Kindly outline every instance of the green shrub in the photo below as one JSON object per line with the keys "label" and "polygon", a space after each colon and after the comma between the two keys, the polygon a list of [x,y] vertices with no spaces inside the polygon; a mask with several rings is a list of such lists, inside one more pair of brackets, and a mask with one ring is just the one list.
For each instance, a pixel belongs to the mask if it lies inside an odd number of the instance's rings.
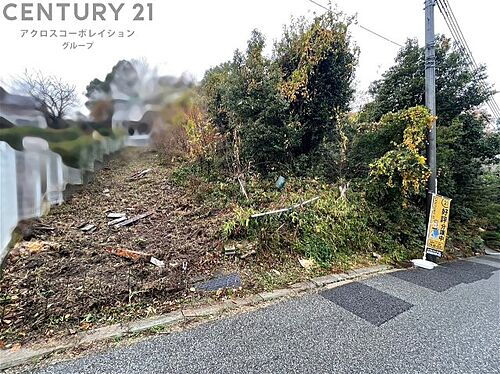
{"label": "green shrub", "polygon": [[113,139],[116,139],[119,135],[118,133],[113,130],[111,124],[102,122],[93,122],[88,121],[84,122],[78,123],[78,125],[81,129],[90,134],[92,131],[96,131],[101,135],[105,137],[109,137]]}
{"label": "green shrub", "polygon": [[297,20],[284,29],[284,35],[274,46],[274,53],[270,58],[264,54],[265,42],[263,35],[254,30],[244,52],[236,51],[233,60],[208,70],[201,84],[201,93],[205,101],[208,120],[231,146],[226,148],[234,153],[235,163],[264,173],[290,166],[293,160],[317,150],[324,140],[337,126],[341,114],[348,110],[354,91],[352,85],[357,62],[358,50],[351,39],[349,28],[352,20],[339,13],[329,12],[310,21],[303,19]]}
{"label": "green shrub", "polygon": [[36,137],[44,139],[49,143],[68,141],[75,140],[84,135],[83,133],[79,128],[55,129],[44,129],[32,127],[15,127],[8,129],[0,129],[0,141],[3,141],[9,144],[14,149],[21,151],[23,150],[22,142],[24,137]]}
{"label": "green shrub", "polygon": [[500,232],[496,231],[487,231],[483,233],[482,238],[487,246],[493,249],[500,249]]}
{"label": "green shrub", "polygon": [[75,168],[83,168],[88,167],[89,163],[93,159],[92,155],[99,151],[100,143],[91,136],[82,136],[77,139],[52,143],[49,144],[50,148],[52,151],[61,155],[63,162],[68,166]]}
{"label": "green shrub", "polygon": [[294,212],[290,214],[290,220],[296,224],[299,234],[298,239],[294,247],[306,256],[315,260],[321,265],[327,266],[336,261],[342,262],[343,258],[357,254],[365,254],[373,250],[373,232],[369,225],[368,207],[366,202],[361,196],[352,194],[348,200],[340,198],[338,191],[330,191],[323,194],[311,209],[306,209],[302,212]]}
{"label": "green shrub", "polygon": [[[250,184],[249,189],[254,200],[247,205],[241,204],[233,207],[231,219],[227,220],[223,226],[222,231],[224,239],[248,240],[256,242],[261,250],[275,251],[291,250],[307,258],[312,258],[323,267],[328,267],[334,264],[347,266],[353,257],[368,256],[374,251],[396,262],[407,260],[422,250],[423,237],[425,233],[424,215],[412,207],[403,210],[397,203],[390,214],[368,201],[362,193],[349,191],[346,199],[341,197],[338,188],[334,185],[328,185],[312,179],[300,179],[287,185],[288,192],[274,192],[265,188],[257,193],[255,187]],[[251,218],[255,212],[269,211],[283,207],[288,207],[312,198],[320,195],[320,200],[306,206],[284,213]],[[257,201],[268,204],[273,201],[272,207],[260,207]],[[267,184],[261,180],[261,187]],[[277,207],[276,201],[281,201]]]}
{"label": "green shrub", "polygon": [[[35,137],[43,139],[48,142],[50,150],[61,155],[64,163],[69,166],[76,168],[87,168],[94,154],[101,152],[99,141],[93,138],[92,133],[89,134],[78,127],[72,127],[64,129],[44,129],[29,127],[17,127],[9,129],[0,129],[0,141],[5,141],[13,148],[19,151],[23,150],[22,142],[24,137]],[[107,137],[108,135],[112,139],[117,139],[124,134],[119,132],[115,132],[103,126],[96,126],[95,129],[101,135]]]}

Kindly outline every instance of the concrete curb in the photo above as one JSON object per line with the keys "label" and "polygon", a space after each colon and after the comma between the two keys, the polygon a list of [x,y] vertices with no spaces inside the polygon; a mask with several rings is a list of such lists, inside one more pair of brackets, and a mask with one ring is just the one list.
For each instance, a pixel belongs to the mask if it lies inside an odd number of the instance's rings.
{"label": "concrete curb", "polygon": [[279,289],[269,292],[264,292],[238,299],[226,301],[220,303],[192,308],[188,308],[151,318],[136,321],[124,324],[117,324],[95,329],[90,332],[80,333],[52,344],[46,344],[29,348],[22,348],[18,350],[0,350],[0,370],[6,369],[30,363],[52,354],[83,345],[100,342],[115,338],[120,338],[128,335],[140,333],[154,328],[174,326],[184,322],[199,318],[216,317],[229,310],[239,309],[246,306],[253,306],[283,299],[295,297],[310,292],[334,287],[345,283],[354,279],[367,277],[391,271],[393,267],[385,265],[378,265],[359,269],[340,274],[335,274],[314,278],[309,281],[301,282],[284,289]]}

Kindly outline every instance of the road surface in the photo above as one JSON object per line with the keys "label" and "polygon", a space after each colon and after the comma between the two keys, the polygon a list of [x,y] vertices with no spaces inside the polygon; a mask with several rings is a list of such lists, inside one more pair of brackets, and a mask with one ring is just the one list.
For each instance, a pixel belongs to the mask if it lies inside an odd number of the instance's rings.
{"label": "road surface", "polygon": [[432,271],[416,269],[388,274],[349,284],[320,293],[282,302],[271,307],[202,325],[194,329],[165,336],[157,336],[130,346],[56,365],[40,370],[38,374],[137,373],[451,373],[500,373],[500,256],[487,256],[444,265]]}

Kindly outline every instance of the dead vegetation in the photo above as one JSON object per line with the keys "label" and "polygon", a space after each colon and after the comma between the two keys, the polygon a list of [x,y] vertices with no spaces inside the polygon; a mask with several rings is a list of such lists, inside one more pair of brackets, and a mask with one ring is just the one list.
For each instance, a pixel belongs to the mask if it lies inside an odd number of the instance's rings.
{"label": "dead vegetation", "polygon": [[[22,342],[63,331],[83,329],[112,320],[132,318],[172,310],[188,291],[189,285],[223,268],[223,259],[217,239],[218,215],[194,204],[181,188],[169,182],[169,168],[162,166],[156,153],[142,150],[126,150],[95,175],[94,180],[64,204],[53,209],[49,215],[32,224],[33,229],[28,231],[31,238],[18,244],[6,262],[0,285],[0,339],[7,343]],[[129,219],[116,225],[108,225],[113,212],[123,212]],[[137,256],[123,256],[135,252]],[[150,169],[146,174],[141,171]]]}
{"label": "dead vegetation", "polygon": [[[266,250],[246,241],[222,242],[224,227],[232,212],[226,200],[232,195],[216,193],[193,175],[188,177],[189,183],[179,183],[173,173],[176,168],[164,155],[154,151],[141,149],[126,149],[105,164],[89,183],[77,191],[70,199],[41,219],[22,224],[23,238],[11,252],[5,264],[0,282],[0,341],[7,349],[18,343],[24,344],[74,333],[108,324],[141,318],[168,312],[188,303],[202,302],[208,298],[220,299],[284,286],[324,273],[325,269],[311,269],[301,266],[299,254],[285,248],[279,251]],[[199,283],[226,274],[238,274],[243,287],[208,294],[195,291]],[[234,184],[234,193],[239,196],[239,186]]]}

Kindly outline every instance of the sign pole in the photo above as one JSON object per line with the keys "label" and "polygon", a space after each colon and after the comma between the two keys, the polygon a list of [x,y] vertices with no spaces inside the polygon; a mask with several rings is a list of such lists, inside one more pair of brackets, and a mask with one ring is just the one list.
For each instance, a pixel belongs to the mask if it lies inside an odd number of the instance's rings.
{"label": "sign pole", "polygon": [[435,198],[436,194],[430,192],[429,194],[431,198],[431,202],[427,214],[427,225],[425,242],[424,247],[424,253],[422,259],[416,259],[411,262],[417,267],[423,268],[429,270],[431,270],[438,266],[435,262],[427,260],[428,254],[428,245],[429,239],[431,232],[432,227],[431,226],[431,219],[433,210],[435,206]]}
{"label": "sign pole", "polygon": [[446,241],[451,210],[451,199],[446,197],[435,194],[432,194],[431,206],[427,228],[426,240],[424,250],[424,256],[422,260],[418,259],[412,261],[416,266],[428,269],[432,269],[438,265],[434,262],[427,260],[428,256],[441,257],[445,250]]}

